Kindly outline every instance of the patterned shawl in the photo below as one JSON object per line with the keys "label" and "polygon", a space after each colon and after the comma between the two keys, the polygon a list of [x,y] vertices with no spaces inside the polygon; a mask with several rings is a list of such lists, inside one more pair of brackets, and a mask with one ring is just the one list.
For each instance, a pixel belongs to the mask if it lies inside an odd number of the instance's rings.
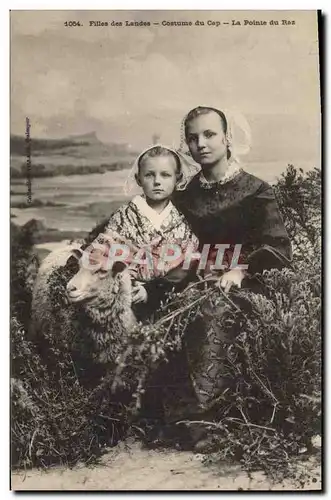
{"label": "patterned shawl", "polygon": [[[183,214],[182,215],[170,201],[161,213],[158,213],[150,207],[142,196],[136,195],[128,204],[121,207],[111,216],[104,232],[97,237],[95,242],[110,247],[112,243],[127,244],[132,252],[130,260],[130,270],[135,278],[146,282],[157,277],[164,276],[169,270],[179,266],[183,262],[188,245],[193,246],[194,252],[198,247],[198,240],[190,228]],[[176,244],[181,250],[181,255],[175,260],[168,262],[163,259],[165,245]],[[148,256],[152,256],[153,264],[132,263],[132,255],[138,252],[140,259],[148,261]],[[171,250],[167,249],[166,255],[171,255]],[[146,249],[146,253],[141,249]]]}

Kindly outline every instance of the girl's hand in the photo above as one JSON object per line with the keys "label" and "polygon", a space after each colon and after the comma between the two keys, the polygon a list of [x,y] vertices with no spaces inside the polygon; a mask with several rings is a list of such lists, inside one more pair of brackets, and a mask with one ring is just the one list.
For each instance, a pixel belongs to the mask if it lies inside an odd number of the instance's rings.
{"label": "girl's hand", "polygon": [[243,279],[245,276],[245,271],[239,268],[239,269],[234,268],[229,271],[224,273],[220,279],[219,282],[219,286],[223,288],[226,294],[227,293],[228,293],[233,285],[238,286],[236,287],[241,288],[241,284]]}
{"label": "girl's hand", "polygon": [[132,291],[132,302],[135,303],[146,303],[148,297],[147,292],[144,286],[140,284],[138,285],[133,286]]}

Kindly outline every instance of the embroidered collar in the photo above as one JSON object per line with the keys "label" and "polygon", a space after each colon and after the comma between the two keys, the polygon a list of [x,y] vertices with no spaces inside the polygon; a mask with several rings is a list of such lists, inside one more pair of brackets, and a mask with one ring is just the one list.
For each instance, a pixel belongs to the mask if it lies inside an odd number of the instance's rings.
{"label": "embroidered collar", "polygon": [[174,207],[174,206],[170,200],[167,205],[160,214],[157,212],[147,204],[146,200],[140,195],[136,195],[132,200],[132,202],[138,209],[149,221],[153,225],[155,229],[160,230],[163,223],[169,216]]}
{"label": "embroidered collar", "polygon": [[242,170],[242,169],[235,161],[228,166],[224,176],[218,181],[208,181],[203,174],[203,173],[202,169],[198,176],[200,186],[204,188],[205,189],[209,189],[213,188],[216,184],[218,185],[222,185],[236,177]]}

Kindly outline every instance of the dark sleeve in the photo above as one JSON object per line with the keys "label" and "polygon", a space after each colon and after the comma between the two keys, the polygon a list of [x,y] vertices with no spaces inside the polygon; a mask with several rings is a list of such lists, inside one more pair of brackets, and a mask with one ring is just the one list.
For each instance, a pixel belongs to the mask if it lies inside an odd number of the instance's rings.
{"label": "dark sleeve", "polygon": [[244,250],[245,258],[245,263],[249,265],[248,272],[251,274],[259,273],[266,269],[287,267],[285,266],[291,266],[292,258],[292,252],[291,243],[286,231],[282,217],[279,210],[273,189],[270,185],[264,182],[251,200],[250,214],[251,220],[250,225],[249,243]]}
{"label": "dark sleeve", "polygon": [[147,302],[148,308],[157,309],[160,305],[161,301],[165,299],[167,294],[172,291],[179,292],[185,289],[188,284],[196,278],[196,268],[199,262],[197,262],[187,270],[182,268],[182,266],[177,267],[169,271],[165,276],[154,279],[144,284],[148,297]]}

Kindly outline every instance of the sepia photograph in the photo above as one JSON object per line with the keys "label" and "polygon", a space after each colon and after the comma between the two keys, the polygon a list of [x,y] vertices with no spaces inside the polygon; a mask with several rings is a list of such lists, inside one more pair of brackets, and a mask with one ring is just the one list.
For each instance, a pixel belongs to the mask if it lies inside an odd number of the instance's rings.
{"label": "sepia photograph", "polygon": [[315,491],[322,491],[322,381],[322,107],[321,46],[323,15],[318,10],[10,10],[10,254],[10,432],[11,490],[16,491]]}

